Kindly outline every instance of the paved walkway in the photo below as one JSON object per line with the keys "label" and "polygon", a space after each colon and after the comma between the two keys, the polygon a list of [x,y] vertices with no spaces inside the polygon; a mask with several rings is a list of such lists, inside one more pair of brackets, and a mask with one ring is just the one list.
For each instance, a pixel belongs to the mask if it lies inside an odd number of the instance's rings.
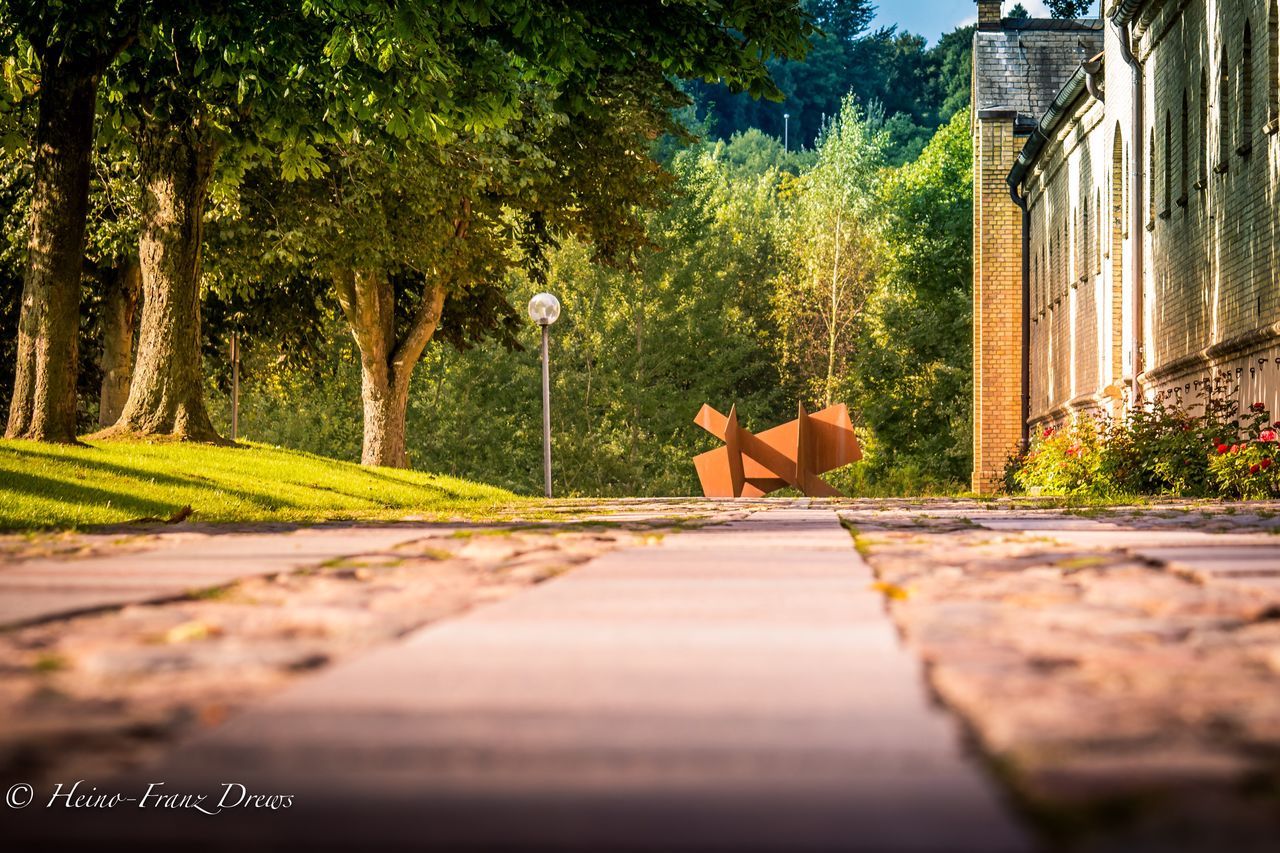
{"label": "paved walkway", "polygon": [[215,816],[123,810],[59,819],[59,829],[87,840],[128,839],[133,849],[172,849],[177,838],[253,848],[284,842],[364,849],[542,849],[1013,850],[1028,845],[979,767],[964,754],[956,724],[929,702],[919,665],[899,645],[871,576],[833,512],[792,508],[757,513],[739,522],[668,536],[658,545],[615,552],[513,599],[422,630],[400,642],[306,681],[169,755],[164,764],[100,789],[144,790],[147,782],[163,780],[169,793],[218,792],[222,783],[240,782],[254,793],[294,795],[288,811],[238,809]]}
{"label": "paved walkway", "polygon": [[441,531],[442,527],[407,524],[370,527],[320,527],[273,533],[162,533],[148,550],[121,549],[115,553],[81,558],[32,559],[0,565],[0,628],[129,604],[173,598],[197,590],[218,587],[246,577],[291,571],[342,558],[376,553]]}

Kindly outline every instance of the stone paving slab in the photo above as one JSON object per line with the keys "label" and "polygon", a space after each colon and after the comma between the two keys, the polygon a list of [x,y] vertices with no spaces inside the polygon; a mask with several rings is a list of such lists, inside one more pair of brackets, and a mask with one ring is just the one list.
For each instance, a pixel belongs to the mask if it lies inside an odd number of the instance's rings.
{"label": "stone paving slab", "polygon": [[336,559],[383,551],[445,530],[438,526],[409,524],[392,526],[311,528],[265,534],[242,533],[182,534],[161,537],[153,549],[71,559],[30,559],[0,565],[0,626],[10,626],[109,607],[175,597],[194,590],[219,586],[247,577],[290,571]]}
{"label": "stone paving slab", "polygon": [[974,762],[964,754],[956,724],[929,701],[918,662],[901,648],[867,569],[832,511],[789,509],[757,513],[744,521],[665,537],[658,546],[618,551],[507,601],[430,628],[301,683],[172,754],[162,763],[107,787],[128,790],[163,780],[170,791],[217,791],[220,783],[239,782],[256,792],[293,794],[289,811],[239,811],[220,815],[109,813],[59,822],[60,840],[128,841],[133,849],[172,849],[179,839],[199,838],[210,850],[299,843],[349,849],[795,850],[1027,850],[1027,840]]}

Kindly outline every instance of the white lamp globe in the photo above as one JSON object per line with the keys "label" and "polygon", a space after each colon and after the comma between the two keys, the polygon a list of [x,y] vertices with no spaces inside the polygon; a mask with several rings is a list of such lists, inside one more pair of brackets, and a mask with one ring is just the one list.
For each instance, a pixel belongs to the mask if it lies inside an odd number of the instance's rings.
{"label": "white lamp globe", "polygon": [[543,292],[535,295],[528,304],[528,312],[531,319],[540,326],[547,326],[553,324],[558,319],[561,308],[559,300],[552,294]]}

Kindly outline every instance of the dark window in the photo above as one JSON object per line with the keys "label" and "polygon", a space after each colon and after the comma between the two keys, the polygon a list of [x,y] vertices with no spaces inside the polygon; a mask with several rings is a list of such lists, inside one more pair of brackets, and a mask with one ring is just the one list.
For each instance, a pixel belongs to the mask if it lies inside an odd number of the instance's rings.
{"label": "dark window", "polygon": [[1163,202],[1162,213],[1167,216],[1172,208],[1172,124],[1170,111],[1166,111],[1165,118],[1163,164]]}
{"label": "dark window", "polygon": [[1180,130],[1180,150],[1179,193],[1178,204],[1186,206],[1188,197],[1189,159],[1189,127],[1188,104],[1188,91],[1184,89],[1182,95]]}
{"label": "dark window", "polygon": [[1270,0],[1268,14],[1268,100],[1268,121],[1273,122],[1280,120],[1280,0]]}
{"label": "dark window", "polygon": [[1156,196],[1156,152],[1155,147],[1156,139],[1154,127],[1149,133],[1148,164],[1148,177],[1147,181],[1148,201],[1148,221],[1154,223],[1157,211],[1156,206],[1157,201]]}
{"label": "dark window", "polygon": [[1230,149],[1231,122],[1229,56],[1227,50],[1224,46],[1221,56],[1219,75],[1218,129],[1219,139],[1219,161],[1216,168],[1217,172],[1225,172],[1228,167],[1228,161]]}
{"label": "dark window", "polygon": [[1239,136],[1237,142],[1237,152],[1243,155],[1250,152],[1252,145],[1253,113],[1253,41],[1251,25],[1247,20],[1244,28],[1240,90]]}
{"label": "dark window", "polygon": [[1200,91],[1199,132],[1197,141],[1198,147],[1198,168],[1197,173],[1200,189],[1207,184],[1207,153],[1209,120],[1210,122],[1208,78],[1206,69],[1201,68]]}

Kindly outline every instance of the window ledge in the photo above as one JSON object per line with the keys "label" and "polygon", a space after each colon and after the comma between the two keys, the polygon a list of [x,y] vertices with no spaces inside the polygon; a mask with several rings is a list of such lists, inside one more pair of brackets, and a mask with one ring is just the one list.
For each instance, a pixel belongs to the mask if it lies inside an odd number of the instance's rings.
{"label": "window ledge", "polygon": [[1214,170],[1215,174],[1224,174],[1228,172],[1229,168],[1229,163],[1225,161],[1219,163],[1215,165]]}
{"label": "window ledge", "polygon": [[1189,200],[1187,195],[1184,194],[1176,200],[1177,207],[1186,208]]}
{"label": "window ledge", "polygon": [[1280,129],[1280,117],[1274,117],[1262,128],[1265,135],[1275,135]]}
{"label": "window ledge", "polygon": [[1236,154],[1242,157],[1248,157],[1252,151],[1252,142],[1247,142],[1235,147]]}
{"label": "window ledge", "polygon": [[1198,192],[1204,192],[1207,188],[1207,180],[1201,179],[1196,181],[1194,185],[1194,189]]}
{"label": "window ledge", "polygon": [[1171,210],[1168,208],[1166,208],[1159,213],[1159,218],[1162,220],[1168,220],[1171,216]]}
{"label": "window ledge", "polygon": [[1154,232],[1156,225],[1155,220],[1150,220],[1145,227],[1148,232]]}

